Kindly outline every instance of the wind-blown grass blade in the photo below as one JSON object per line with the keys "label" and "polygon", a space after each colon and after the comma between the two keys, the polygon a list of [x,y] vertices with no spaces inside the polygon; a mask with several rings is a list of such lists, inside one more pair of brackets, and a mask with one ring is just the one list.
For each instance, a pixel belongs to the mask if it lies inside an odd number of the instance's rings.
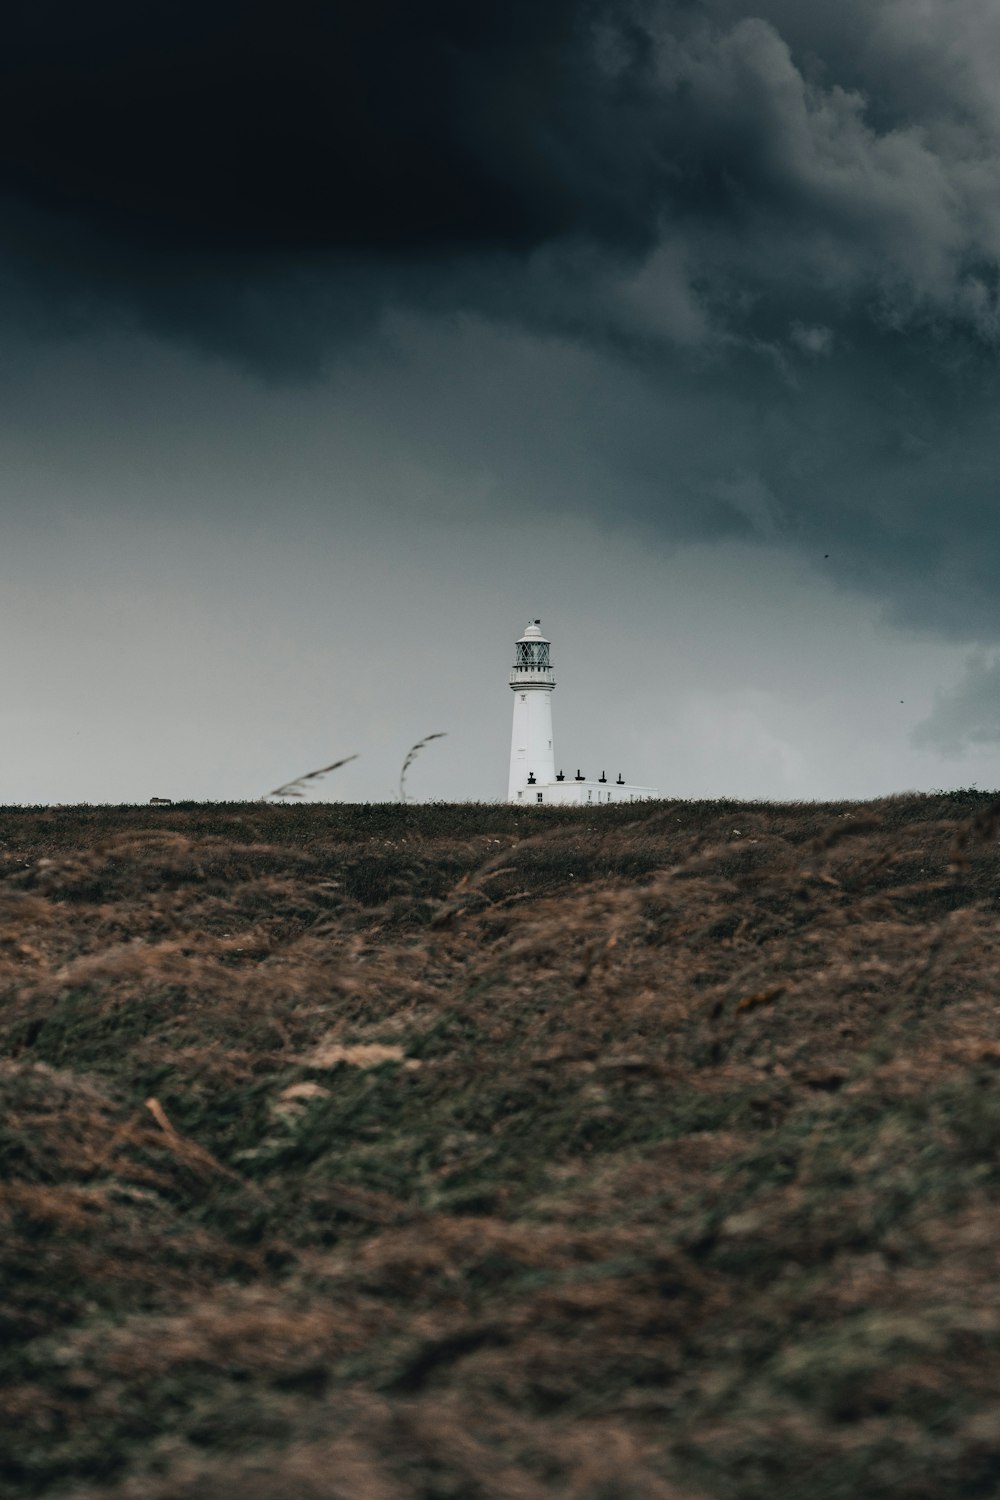
{"label": "wind-blown grass blade", "polygon": [[329,765],[305,774],[265,794],[265,797],[302,797],[305,783],[322,777],[340,768],[358,758],[358,754],[354,753]]}
{"label": "wind-blown grass blade", "polygon": [[402,765],[399,786],[399,797],[401,802],[406,803],[405,786],[406,774],[419,752],[432,741],[446,736],[446,732],[437,732],[429,735],[415,743],[410,749]]}

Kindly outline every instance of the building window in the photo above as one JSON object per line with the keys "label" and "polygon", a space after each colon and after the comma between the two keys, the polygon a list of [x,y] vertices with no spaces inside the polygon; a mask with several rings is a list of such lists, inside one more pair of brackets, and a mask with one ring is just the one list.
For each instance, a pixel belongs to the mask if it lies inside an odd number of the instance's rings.
{"label": "building window", "polygon": [[523,797],[523,793],[520,789],[519,791],[518,789],[517,796],[519,799]]}
{"label": "building window", "polygon": [[536,795],[536,803],[543,803],[543,793],[539,792]]}
{"label": "building window", "polygon": [[588,802],[591,802],[593,794],[592,795],[592,790],[588,790]]}
{"label": "building window", "polygon": [[520,695],[522,703],[526,701],[526,694],[522,694]]}

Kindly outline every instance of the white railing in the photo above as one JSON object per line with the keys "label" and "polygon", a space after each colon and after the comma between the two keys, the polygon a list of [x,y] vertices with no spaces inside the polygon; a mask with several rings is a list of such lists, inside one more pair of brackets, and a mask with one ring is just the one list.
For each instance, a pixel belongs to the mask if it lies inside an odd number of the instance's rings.
{"label": "white railing", "polygon": [[555,686],[554,668],[550,667],[515,667],[510,671],[509,682],[512,687],[537,685],[542,686]]}

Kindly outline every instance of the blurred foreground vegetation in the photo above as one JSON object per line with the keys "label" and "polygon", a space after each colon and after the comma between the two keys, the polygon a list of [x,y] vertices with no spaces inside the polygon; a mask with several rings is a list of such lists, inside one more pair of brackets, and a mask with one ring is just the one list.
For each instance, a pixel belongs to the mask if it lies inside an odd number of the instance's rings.
{"label": "blurred foreground vegetation", "polygon": [[220,805],[0,810],[0,1494],[172,1500],[542,1500],[833,1500],[992,1497],[1000,1490],[1000,1012],[998,1008],[998,810],[990,796],[969,792],[852,804],[669,803],[558,811],[489,806]]}

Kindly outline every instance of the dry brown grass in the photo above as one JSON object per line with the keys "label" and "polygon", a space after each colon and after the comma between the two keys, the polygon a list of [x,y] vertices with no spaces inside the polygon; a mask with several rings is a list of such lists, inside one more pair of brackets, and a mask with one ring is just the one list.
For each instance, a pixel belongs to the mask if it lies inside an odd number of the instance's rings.
{"label": "dry brown grass", "polygon": [[527,815],[511,808],[204,807],[10,810],[0,815],[1,1187],[0,1488],[11,1496],[364,1500],[571,1497],[575,1500],[842,1500],[993,1496],[1000,1485],[1000,1019],[997,1003],[997,811],[985,797],[902,798],[867,807],[683,804]]}

